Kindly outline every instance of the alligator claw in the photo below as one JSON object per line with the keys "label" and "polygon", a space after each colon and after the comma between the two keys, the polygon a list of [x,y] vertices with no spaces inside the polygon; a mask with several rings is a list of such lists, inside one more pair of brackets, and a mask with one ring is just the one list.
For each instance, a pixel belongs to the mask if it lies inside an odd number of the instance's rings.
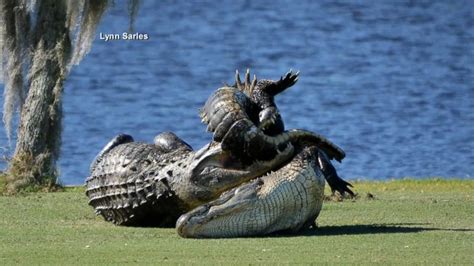
{"label": "alligator claw", "polygon": [[244,82],[242,85],[242,82],[240,78],[240,75],[238,70],[236,70],[235,79],[235,86],[238,90],[243,92],[248,95],[251,95],[253,90],[254,90],[257,85],[257,79],[256,75],[253,76],[253,80],[250,80],[250,70],[248,69],[247,68],[246,73],[244,78]]}
{"label": "alligator claw", "polygon": [[353,187],[352,184],[349,183],[341,178],[337,176],[337,179],[334,180],[333,179],[331,183],[327,178],[327,181],[331,189],[333,195],[334,194],[336,190],[338,192],[343,196],[344,196],[346,192],[352,197],[356,197],[355,196],[354,192],[348,187]]}
{"label": "alligator claw", "polygon": [[235,79],[236,83],[236,87],[241,91],[243,91],[243,87],[242,83],[240,79],[240,75],[238,70],[236,70]]}
{"label": "alligator claw", "polygon": [[248,86],[250,86],[250,70],[247,68],[245,76],[245,84],[246,88]]}
{"label": "alligator claw", "polygon": [[121,225],[156,226],[176,226],[180,235],[186,237],[210,237],[260,235],[285,230],[294,232],[313,224],[321,209],[324,193],[325,178],[333,193],[337,191],[342,195],[347,193],[354,197],[351,184],[339,177],[330,159],[342,160],[345,155],[344,151],[321,135],[308,131],[296,129],[285,131],[283,121],[274,100],[274,96],[298,82],[299,72],[294,73],[291,69],[278,80],[258,80],[255,74],[252,79],[248,68],[242,82],[239,71],[235,71],[235,85],[222,87],[213,93],[200,110],[201,119],[208,125],[207,130],[214,133],[214,141],[197,151],[171,132],[164,132],[156,137],[153,144],[134,142],[130,135],[119,135],[106,145],[91,166],[91,174],[86,181],[86,194],[89,198],[89,204],[107,220]]}
{"label": "alligator claw", "polygon": [[252,82],[250,86],[252,87],[250,88],[255,88],[255,87],[257,84],[257,78],[255,74],[254,75]]}
{"label": "alligator claw", "polygon": [[294,74],[290,68],[290,71],[286,74],[284,78],[282,77],[281,77],[279,82],[280,86],[284,86],[284,87],[288,88],[292,86],[296,83],[298,79],[299,71],[298,71],[295,73]]}
{"label": "alligator claw", "polygon": [[329,158],[327,156],[323,151],[318,151],[318,162],[327,182],[329,185],[333,195],[337,190],[343,197],[346,192],[351,195],[351,198],[355,196],[354,192],[348,187],[353,187],[351,184],[339,177],[334,166],[330,162]]}

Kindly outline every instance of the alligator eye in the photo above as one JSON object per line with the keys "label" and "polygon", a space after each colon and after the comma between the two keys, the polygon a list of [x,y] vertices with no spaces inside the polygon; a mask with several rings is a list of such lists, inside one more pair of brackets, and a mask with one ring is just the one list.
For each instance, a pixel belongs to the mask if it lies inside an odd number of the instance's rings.
{"label": "alligator eye", "polygon": [[210,168],[206,167],[200,172],[200,175],[203,175],[209,173],[209,169]]}

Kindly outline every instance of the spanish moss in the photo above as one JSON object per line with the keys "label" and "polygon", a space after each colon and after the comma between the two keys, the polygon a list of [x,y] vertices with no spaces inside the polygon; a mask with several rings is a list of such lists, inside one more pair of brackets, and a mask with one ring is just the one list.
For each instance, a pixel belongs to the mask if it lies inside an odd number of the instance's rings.
{"label": "spanish moss", "polygon": [[[29,28],[29,24],[27,6],[25,1],[6,0],[1,3],[0,10],[2,19],[0,29],[2,69],[3,74],[2,79],[5,85],[4,94],[4,106],[3,119],[7,135],[10,140],[12,131],[11,125],[14,113],[22,106],[25,98],[23,64],[27,61],[26,57],[28,53],[28,47],[27,36]],[[14,10],[14,12],[9,12],[9,10]]]}
{"label": "spanish moss", "polygon": [[138,12],[139,7],[140,3],[140,0],[130,0],[128,5],[129,19],[130,17],[129,24],[129,32],[133,32],[134,30],[135,19]]}
{"label": "spanish moss", "polygon": [[[70,14],[76,16],[77,20],[77,14],[81,14],[82,18],[79,27],[80,27],[74,46],[74,53],[72,59],[70,63],[73,65],[77,65],[90,50],[91,46],[95,36],[95,32],[100,20],[107,8],[108,2],[107,0],[98,1],[90,0],[85,2],[82,6],[81,12],[72,11]],[[72,4],[76,7],[78,7],[78,4]],[[72,18],[68,18],[68,20],[76,20]],[[76,1],[68,1],[71,3]]]}
{"label": "spanish moss", "polygon": [[[13,135],[12,122],[16,114],[19,114],[19,124],[17,141],[14,155],[10,163],[9,170],[11,182],[7,180],[14,187],[30,183],[41,184],[52,183],[51,180],[57,176],[56,163],[59,157],[62,126],[62,94],[64,83],[73,65],[77,65],[91,49],[97,27],[109,4],[109,0],[1,0],[0,5],[0,69],[3,75],[0,79],[4,84],[4,93],[3,120],[9,141]],[[130,0],[128,4],[131,24],[138,11],[138,0]],[[46,175],[50,180],[41,181]]]}
{"label": "spanish moss", "polygon": [[[0,78],[0,82],[4,82],[4,103],[3,120],[8,138],[11,139],[12,133],[12,122],[15,112],[19,113],[26,97],[28,81],[26,79],[25,70],[29,69],[30,62],[34,51],[31,50],[32,33],[28,30],[35,26],[31,17],[35,17],[40,1],[34,0],[5,0],[0,3],[0,57],[3,61],[0,65],[0,70],[3,74]],[[67,72],[71,66],[79,64],[86,54],[90,51],[97,27],[109,4],[109,0],[60,0],[65,2],[66,10],[66,26],[70,37],[73,41],[72,47],[73,51],[72,56],[67,61],[65,72]],[[138,12],[139,4],[139,0],[129,0],[128,7],[128,12],[130,16],[130,29],[132,29],[135,18]]]}

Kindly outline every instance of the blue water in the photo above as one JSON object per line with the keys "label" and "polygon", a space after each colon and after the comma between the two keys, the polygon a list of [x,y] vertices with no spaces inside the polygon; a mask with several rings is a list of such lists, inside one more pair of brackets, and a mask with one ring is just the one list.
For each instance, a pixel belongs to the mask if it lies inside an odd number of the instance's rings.
{"label": "blue water", "polygon": [[[82,184],[88,173],[88,166],[96,154],[109,139],[121,132],[129,133],[139,140],[150,142],[161,131],[174,131],[196,149],[211,139],[196,112],[212,91],[226,82],[232,83],[235,69],[243,71],[248,67],[259,77],[276,79],[291,68],[301,71],[300,80],[294,87],[279,96],[278,101],[287,128],[303,128],[323,134],[345,149],[348,158],[336,166],[341,176],[348,179],[362,178],[377,179],[430,176],[472,178],[474,173],[474,19],[472,1],[350,1],[344,2],[322,1],[156,1],[144,0],[135,25],[135,31],[149,34],[148,41],[99,41],[99,33],[121,33],[129,27],[126,8],[119,3],[112,7],[102,21],[90,53],[72,72],[66,83],[64,94],[64,122],[62,156],[60,161],[61,181],[65,184]],[[0,146],[8,145],[3,128],[0,134]]]}

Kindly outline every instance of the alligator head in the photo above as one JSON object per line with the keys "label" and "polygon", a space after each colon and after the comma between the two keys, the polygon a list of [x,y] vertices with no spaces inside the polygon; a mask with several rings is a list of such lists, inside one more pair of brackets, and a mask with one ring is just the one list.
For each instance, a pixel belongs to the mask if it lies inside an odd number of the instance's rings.
{"label": "alligator head", "polygon": [[285,146],[275,152],[274,156],[270,159],[264,161],[258,160],[244,160],[236,156],[231,152],[227,150],[223,150],[221,143],[212,142],[195,153],[189,159],[190,165],[185,169],[181,167],[180,170],[184,170],[171,182],[176,195],[185,202],[189,208],[193,208],[197,206],[219,197],[223,192],[233,188],[241,184],[264,174],[283,165],[293,157],[294,153],[294,148],[292,144],[288,142]]}
{"label": "alligator head", "polygon": [[196,238],[209,237],[234,237],[239,236],[262,235],[283,230],[297,231],[312,224],[321,210],[324,188],[324,175],[318,162],[319,151],[315,146],[310,147],[298,148],[296,154],[292,160],[279,169],[223,193],[218,199],[199,206],[183,215],[178,220],[176,226],[179,236]]}

